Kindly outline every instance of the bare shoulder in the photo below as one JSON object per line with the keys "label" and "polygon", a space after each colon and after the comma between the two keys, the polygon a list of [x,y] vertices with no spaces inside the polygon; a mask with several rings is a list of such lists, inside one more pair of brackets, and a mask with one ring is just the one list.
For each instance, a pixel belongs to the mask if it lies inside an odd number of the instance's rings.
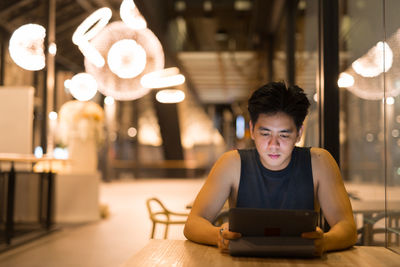
{"label": "bare shoulder", "polygon": [[236,180],[236,177],[240,176],[240,157],[237,151],[232,150],[221,155],[212,168],[208,176],[193,205],[191,212],[191,214],[196,214],[210,221],[214,218],[221,209],[226,201],[230,196]]}
{"label": "bare shoulder", "polygon": [[311,149],[311,153],[312,167],[313,175],[318,183],[318,184],[323,181],[325,182],[332,181],[339,179],[341,179],[341,176],[339,168],[335,160],[331,154],[325,149],[321,148],[313,147]]}
{"label": "bare shoulder", "polygon": [[314,157],[318,157],[318,158],[330,155],[330,154],[326,149],[317,147],[312,147],[310,151],[311,151],[311,155]]}
{"label": "bare shoulder", "polygon": [[231,165],[238,165],[236,164],[240,163],[240,158],[239,154],[237,150],[231,150],[226,152],[218,159],[217,163],[221,163]]}
{"label": "bare shoulder", "polygon": [[335,163],[335,161],[331,154],[325,149],[316,147],[312,147],[310,151],[311,151],[311,157],[313,166],[318,167],[322,166],[325,164],[330,164]]}
{"label": "bare shoulder", "polygon": [[240,173],[240,158],[239,154],[237,150],[230,150],[232,151],[225,152],[217,161],[214,165],[211,171],[210,176],[213,177],[232,177],[236,175],[238,173]]}

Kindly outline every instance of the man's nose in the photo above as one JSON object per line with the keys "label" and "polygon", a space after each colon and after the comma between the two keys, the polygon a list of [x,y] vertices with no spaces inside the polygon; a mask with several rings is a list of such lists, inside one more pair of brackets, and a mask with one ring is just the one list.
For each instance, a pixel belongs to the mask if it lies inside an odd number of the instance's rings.
{"label": "man's nose", "polygon": [[269,146],[272,147],[279,146],[279,141],[277,136],[271,136],[269,143]]}

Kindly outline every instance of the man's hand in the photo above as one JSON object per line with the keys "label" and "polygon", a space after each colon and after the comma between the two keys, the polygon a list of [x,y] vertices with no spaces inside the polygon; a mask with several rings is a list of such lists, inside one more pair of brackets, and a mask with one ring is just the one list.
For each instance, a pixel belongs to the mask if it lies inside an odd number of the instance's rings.
{"label": "man's hand", "polygon": [[225,223],[220,227],[218,235],[218,247],[222,253],[228,253],[229,251],[229,240],[232,240],[237,239],[241,237],[241,234],[236,232],[233,232],[229,231],[229,223]]}
{"label": "man's hand", "polygon": [[312,232],[310,232],[302,233],[301,237],[308,239],[312,239],[314,240],[315,252],[315,256],[321,256],[325,250],[324,249],[324,233],[322,229],[318,227],[316,227],[316,231]]}

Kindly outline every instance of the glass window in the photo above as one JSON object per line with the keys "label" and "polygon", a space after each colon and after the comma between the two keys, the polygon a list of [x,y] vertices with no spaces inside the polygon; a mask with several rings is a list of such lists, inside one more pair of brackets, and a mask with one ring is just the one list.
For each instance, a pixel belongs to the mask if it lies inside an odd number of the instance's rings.
{"label": "glass window", "polygon": [[295,38],[296,42],[296,55],[295,84],[304,89],[311,103],[310,112],[305,122],[305,129],[301,145],[319,147],[319,125],[318,108],[316,99],[316,85],[318,66],[318,2],[313,0],[303,0],[298,2],[298,6],[296,28],[296,34]]}
{"label": "glass window", "polygon": [[340,133],[341,167],[346,187],[350,195],[355,216],[360,235],[359,243],[366,245],[381,245],[390,247],[398,250],[399,246],[400,174],[400,140],[400,126],[399,107],[400,80],[397,76],[397,69],[399,38],[396,33],[400,25],[400,20],[394,11],[400,7],[400,2],[393,0],[389,1],[359,0],[355,1],[343,0],[340,4],[340,51],[339,55],[340,63],[340,74],[339,78],[340,94]]}
{"label": "glass window", "polygon": [[386,0],[384,13],[386,38],[385,55],[385,92],[386,100],[385,113],[386,131],[385,135],[386,147],[386,185],[387,221],[387,243],[388,247],[400,253],[400,161],[400,96],[400,75],[400,18],[396,10],[400,10],[400,2],[395,0]]}

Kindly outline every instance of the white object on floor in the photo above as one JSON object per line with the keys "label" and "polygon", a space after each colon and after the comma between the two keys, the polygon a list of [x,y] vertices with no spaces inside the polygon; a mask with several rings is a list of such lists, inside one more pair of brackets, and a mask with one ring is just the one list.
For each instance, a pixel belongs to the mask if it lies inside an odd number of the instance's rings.
{"label": "white object on floor", "polygon": [[54,218],[56,223],[74,223],[95,221],[100,219],[99,196],[100,173],[96,172],[92,173],[86,173],[82,174],[76,173],[56,174],[55,179],[55,216]]}

